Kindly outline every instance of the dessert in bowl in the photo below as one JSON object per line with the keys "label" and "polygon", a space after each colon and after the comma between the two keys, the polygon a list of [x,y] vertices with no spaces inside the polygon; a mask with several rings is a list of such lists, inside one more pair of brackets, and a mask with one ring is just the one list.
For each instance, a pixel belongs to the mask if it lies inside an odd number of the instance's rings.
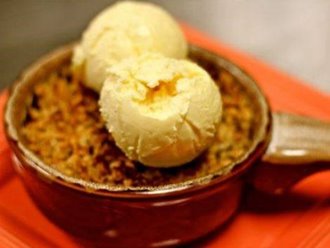
{"label": "dessert in bowl", "polygon": [[[96,93],[91,91],[76,80],[68,68],[72,53],[72,45],[60,49],[44,57],[26,71],[12,88],[6,111],[6,130],[12,148],[16,157],[15,161],[16,167],[28,191],[40,209],[52,220],[66,230],[91,242],[106,244],[112,242],[124,247],[138,242],[143,246],[155,244],[168,240],[179,244],[190,241],[209,232],[226,221],[237,210],[244,180],[243,175],[264,152],[269,141],[271,119],[265,99],[252,79],[227,60],[200,48],[190,46],[190,58],[206,68],[216,80],[223,93],[224,104],[223,111],[224,126],[219,126],[218,137],[223,143],[214,141],[213,145],[196,159],[185,165],[173,168],[150,168],[130,160],[117,148],[95,109],[96,101]],[[63,105],[64,114],[57,111],[50,112],[59,97]],[[82,139],[90,139],[96,142],[78,147]],[[72,108],[78,107],[81,115],[71,113]],[[89,129],[93,130],[74,134],[75,130]],[[69,152],[65,149],[71,141],[73,146]],[[109,160],[97,158],[101,155],[110,156]],[[241,117],[236,116],[239,111],[245,112]],[[92,158],[98,165],[88,162]],[[94,136],[82,136],[91,132]],[[97,152],[94,157],[90,150]],[[99,148],[100,143],[106,146]]]}
{"label": "dessert in bowl", "polygon": [[[159,168],[149,167],[128,158],[122,150],[118,148],[98,109],[98,97],[99,93],[85,83],[85,79],[70,66],[73,52],[73,45],[68,45],[46,56],[27,69],[12,87],[5,114],[6,134],[15,155],[15,167],[32,198],[40,209],[55,223],[90,245],[123,247],[138,246],[144,247],[148,246],[155,247],[176,245],[189,242],[210,232],[230,218],[238,208],[247,173],[258,168],[261,159],[276,163],[295,161],[299,163],[319,161],[329,161],[329,152],[323,148],[318,148],[317,157],[308,151],[313,151],[312,145],[302,147],[295,143],[279,143],[284,140],[279,131],[283,126],[283,115],[271,115],[267,101],[253,79],[246,73],[234,64],[222,57],[195,46],[189,46],[189,59],[204,68],[213,79],[221,93],[223,114],[213,141],[200,155],[188,163],[171,168]],[[328,124],[291,116],[289,120],[299,120],[299,125],[315,133],[320,132],[324,136],[328,131]],[[290,156],[285,151],[294,149],[307,151],[305,154]],[[328,144],[329,140],[323,139],[323,144]]]}
{"label": "dessert in bowl", "polygon": [[[108,170],[119,176],[105,179],[102,175],[103,167],[90,174],[77,164],[72,167],[61,167],[56,163],[44,162],[41,157],[54,152],[53,148],[48,145],[41,146],[34,133],[27,137],[30,132],[39,131],[26,128],[32,120],[28,118],[29,112],[39,108],[34,95],[38,88],[52,87],[52,80],[68,82],[74,80],[70,75],[68,69],[72,53],[72,45],[60,49],[46,56],[27,69],[12,87],[6,109],[5,123],[7,136],[15,156],[15,167],[29,193],[36,204],[51,220],[62,228],[94,245],[106,246],[114,242],[118,246],[124,247],[138,243],[143,247],[155,244],[171,245],[185,243],[200,237],[210,232],[230,218],[238,208],[247,173],[260,167],[260,159],[278,163],[286,163],[299,159],[298,163],[307,163],[315,161],[330,161],[325,146],[328,142],[325,137],[318,144],[312,143],[308,147],[290,142],[282,142],[282,150],[273,150],[282,139],[271,139],[272,135],[287,131],[280,121],[280,115],[274,115],[276,125],[271,129],[272,118],[266,100],[252,78],[238,67],[226,59],[200,48],[190,46],[190,57],[208,69],[223,90],[224,108],[224,119],[229,111],[228,128],[233,128],[240,136],[235,142],[229,139],[225,149],[215,145],[191,163],[192,167],[182,167],[168,169],[141,168],[139,164],[129,160],[114,145],[102,125],[99,138],[104,136],[111,147],[117,150],[116,157],[120,162],[119,167],[109,164]],[[246,114],[252,113],[253,125],[245,124],[250,127],[248,134],[241,130],[237,131],[231,111],[236,112],[235,108],[230,108],[237,105],[232,97],[237,93],[251,103]],[[314,135],[327,135],[329,124],[300,117],[291,128],[295,128],[305,126]],[[75,85],[88,100],[95,103],[95,93],[80,85]],[[222,156],[226,162],[207,164],[205,155],[216,156],[212,149],[218,153],[216,159]],[[307,150],[306,156],[289,156],[285,151],[294,149]],[[63,147],[49,158],[55,161],[52,156],[65,156],[66,152]],[[135,173],[127,174],[121,170],[121,166],[131,168]],[[263,172],[262,177],[268,180],[273,178]],[[46,155],[36,153],[42,146]],[[275,171],[286,166],[275,164]],[[224,135],[234,135],[237,133],[226,131]],[[293,165],[297,172],[301,170],[301,166]],[[307,152],[318,150],[317,156]],[[235,87],[227,89],[234,81]],[[98,113],[92,120],[98,120]],[[60,135],[56,132],[48,135]],[[40,128],[48,129],[41,124]],[[50,138],[47,134],[44,141]],[[298,119],[291,116],[292,121]],[[63,128],[62,133],[68,134]],[[293,177],[294,182],[299,178]]]}
{"label": "dessert in bowl", "polygon": [[[25,109],[24,120],[19,129],[19,134],[25,146],[45,163],[66,176],[95,183],[102,183],[114,187],[127,187],[133,189],[141,187],[152,187],[167,186],[174,183],[182,183],[199,178],[206,177],[214,173],[221,175],[228,173],[234,165],[240,161],[254,149],[258,133],[265,129],[262,122],[261,111],[254,96],[230,73],[213,65],[209,69],[221,89],[223,97],[223,118],[211,146],[201,155],[196,159],[179,167],[169,168],[160,168],[148,167],[136,161],[129,159],[116,145],[110,133],[106,130],[104,122],[98,109],[98,94],[84,86],[70,69],[69,62],[63,64],[30,87],[29,102]],[[202,50],[192,46],[191,58],[197,59]],[[210,63],[204,58],[199,58],[201,63]],[[69,53],[70,49],[68,48],[61,51]],[[60,98],[61,104],[57,104]]]}

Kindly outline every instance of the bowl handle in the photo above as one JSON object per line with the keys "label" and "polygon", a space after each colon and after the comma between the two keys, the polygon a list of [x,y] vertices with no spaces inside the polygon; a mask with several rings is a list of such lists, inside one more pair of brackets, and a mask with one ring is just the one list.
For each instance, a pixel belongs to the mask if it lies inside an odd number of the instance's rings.
{"label": "bowl handle", "polygon": [[254,167],[249,177],[249,181],[258,189],[263,191],[280,194],[290,189],[297,182],[311,174],[320,171],[330,169],[330,122],[325,122],[303,116],[294,115],[285,113],[273,113],[273,124],[272,137],[268,148],[261,161],[261,163]]}

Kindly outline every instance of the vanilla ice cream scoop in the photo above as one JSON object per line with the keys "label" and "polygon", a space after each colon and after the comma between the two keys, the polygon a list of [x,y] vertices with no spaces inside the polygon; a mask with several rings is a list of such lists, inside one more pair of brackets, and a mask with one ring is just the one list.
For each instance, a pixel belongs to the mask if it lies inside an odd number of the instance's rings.
{"label": "vanilla ice cream scoop", "polygon": [[222,109],[221,96],[218,88],[206,71],[197,65],[186,60],[180,60],[149,53],[138,57],[127,59],[112,67],[101,91],[99,104],[102,116],[118,147],[132,160],[137,160],[146,165],[156,167],[169,167],[181,165],[192,160],[208,147],[213,138],[220,120]]}
{"label": "vanilla ice cream scoop", "polygon": [[166,12],[152,3],[134,2],[124,2],[120,2],[102,11],[90,24],[84,33],[81,41],[74,51],[73,60],[73,66],[81,71],[85,84],[89,87],[99,92],[106,77],[106,69],[116,63],[125,58],[141,55],[146,52],[153,52],[160,53],[168,57],[179,58],[185,58],[187,54],[187,43],[183,34],[180,28],[173,18]]}

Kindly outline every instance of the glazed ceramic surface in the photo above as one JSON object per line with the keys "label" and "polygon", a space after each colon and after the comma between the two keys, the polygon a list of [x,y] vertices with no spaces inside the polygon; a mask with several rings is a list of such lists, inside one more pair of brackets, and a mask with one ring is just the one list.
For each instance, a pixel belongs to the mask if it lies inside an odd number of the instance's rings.
{"label": "glazed ceramic surface", "polygon": [[[265,190],[278,191],[279,187],[287,187],[312,171],[302,175],[288,178],[288,185],[273,184],[264,180],[262,166],[267,165],[266,169],[275,168],[279,163],[284,169],[283,160],[287,164],[298,158],[285,151],[291,151],[305,149],[305,153],[301,152],[297,164],[324,161],[330,161],[328,149],[319,149],[320,153],[310,153],[315,147],[311,145],[301,149],[301,145],[290,141],[290,137],[278,131],[282,128],[286,128],[279,119],[280,115],[274,114],[274,126],[272,126],[272,117],[266,99],[254,81],[249,75],[229,61],[223,58],[197,47],[190,46],[190,58],[207,68],[219,70],[225,70],[235,76],[253,99],[257,110],[254,117],[258,119],[251,148],[233,167],[230,173],[225,175],[217,173],[183,183],[150,188],[146,187],[126,188],[93,183],[68,177],[60,173],[41,161],[26,148],[20,139],[19,128],[24,120],[26,107],[29,104],[32,86],[41,79],[65,63],[69,63],[72,52],[72,45],[60,49],[46,56],[27,69],[13,87],[7,104],[5,116],[6,134],[14,154],[15,167],[31,197],[44,214],[56,224],[71,233],[82,242],[88,246],[111,247],[159,247],[183,244],[199,238],[225,223],[237,210],[246,181],[250,180],[255,185]],[[304,125],[309,130],[313,130],[317,127],[323,135],[329,134],[329,124],[318,122],[315,128],[315,121],[304,119],[298,126]],[[321,146],[330,145],[330,139],[325,138]],[[297,176],[297,166],[292,169]],[[292,121],[293,116],[287,117]]]}

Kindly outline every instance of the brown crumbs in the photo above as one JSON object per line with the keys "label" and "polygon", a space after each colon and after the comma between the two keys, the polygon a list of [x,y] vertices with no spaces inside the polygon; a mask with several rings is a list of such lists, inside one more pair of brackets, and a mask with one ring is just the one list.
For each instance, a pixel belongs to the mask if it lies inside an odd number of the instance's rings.
{"label": "brown crumbs", "polygon": [[37,84],[33,90],[32,104],[28,107],[26,119],[21,129],[21,134],[26,145],[32,151],[46,163],[66,175],[91,181],[113,185],[136,186],[155,186],[180,182],[207,175],[231,164],[242,156],[250,148],[253,132],[253,105],[251,100],[240,84],[229,74],[225,72],[218,73],[215,79],[221,89],[223,104],[223,112],[222,121],[213,145],[202,155],[190,163],[176,168],[164,169],[158,169],[146,167],[134,161],[129,160],[115,145],[111,136],[105,128],[99,112],[98,101],[98,95],[85,87],[72,73],[69,65],[65,65],[57,72],[52,73],[47,79]]}

